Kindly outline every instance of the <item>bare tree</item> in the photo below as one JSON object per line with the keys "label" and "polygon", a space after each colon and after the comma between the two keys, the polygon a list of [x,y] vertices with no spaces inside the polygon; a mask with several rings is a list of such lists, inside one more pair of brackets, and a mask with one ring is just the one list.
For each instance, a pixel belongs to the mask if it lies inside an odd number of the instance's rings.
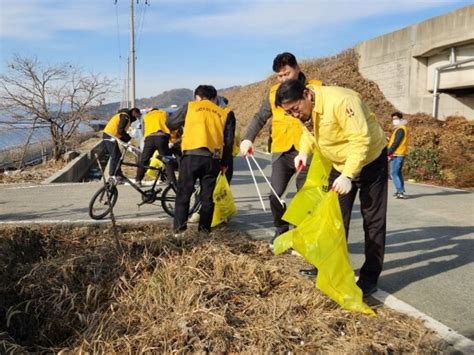
{"label": "bare tree", "polygon": [[91,119],[92,108],[101,104],[110,92],[113,82],[105,77],[93,74],[86,74],[79,68],[68,63],[48,65],[41,63],[37,58],[23,57],[16,54],[8,64],[6,72],[0,75],[0,109],[10,112],[12,116],[22,120],[29,120],[33,123],[46,124],[49,128],[53,145],[53,155],[56,160],[60,159],[65,150],[68,141],[72,138],[81,122]]}

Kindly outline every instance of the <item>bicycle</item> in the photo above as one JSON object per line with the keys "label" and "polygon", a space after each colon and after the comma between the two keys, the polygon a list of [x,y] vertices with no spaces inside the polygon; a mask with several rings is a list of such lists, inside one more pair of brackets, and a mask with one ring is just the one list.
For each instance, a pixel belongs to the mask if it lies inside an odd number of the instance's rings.
{"label": "bicycle", "polygon": [[[142,202],[137,204],[138,207],[147,204],[152,204],[156,201],[160,201],[163,209],[169,216],[174,217],[174,209],[176,198],[176,186],[172,183],[168,183],[165,188],[157,187],[159,181],[164,178],[166,174],[164,166],[156,167],[146,165],[145,168],[157,171],[157,173],[152,185],[149,189],[143,189],[133,181],[124,175],[120,177],[142,195]],[[99,220],[107,216],[115,205],[118,199],[118,189],[117,187],[120,183],[116,176],[111,176],[103,187],[102,187],[94,193],[89,204],[89,215],[92,219]],[[132,153],[138,159],[139,149],[118,139],[114,138],[110,141],[115,141],[124,148],[116,169],[117,173],[122,165],[127,166],[137,167],[140,165],[133,163],[124,161],[127,151]],[[196,186],[190,201],[189,216],[200,208],[200,187]],[[176,158],[172,156],[159,157],[158,157],[164,164],[176,162]]]}

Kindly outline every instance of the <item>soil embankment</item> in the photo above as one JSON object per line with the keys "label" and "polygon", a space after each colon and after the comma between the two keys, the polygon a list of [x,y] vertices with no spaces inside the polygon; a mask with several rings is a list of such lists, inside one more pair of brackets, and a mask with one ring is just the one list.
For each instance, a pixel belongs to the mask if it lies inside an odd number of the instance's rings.
{"label": "soil embankment", "polygon": [[[449,117],[444,121],[437,121],[427,114],[420,113],[413,115],[405,114],[410,130],[410,147],[412,152],[405,165],[407,176],[416,180],[449,186],[468,188],[474,188],[474,121],[469,121],[462,117]],[[300,63],[301,68],[308,78],[319,79],[326,85],[334,85],[350,88],[358,92],[376,114],[388,137],[391,132],[391,113],[398,110],[386,99],[375,83],[366,79],[358,71],[358,57],[354,50],[347,50],[338,55]],[[225,96],[229,99],[231,108],[235,111],[238,122],[243,131],[259,108],[264,96],[272,85],[276,83],[276,78],[272,76],[266,80],[246,86],[225,91]],[[268,129],[264,128],[261,133],[257,144],[265,148],[268,135]]]}

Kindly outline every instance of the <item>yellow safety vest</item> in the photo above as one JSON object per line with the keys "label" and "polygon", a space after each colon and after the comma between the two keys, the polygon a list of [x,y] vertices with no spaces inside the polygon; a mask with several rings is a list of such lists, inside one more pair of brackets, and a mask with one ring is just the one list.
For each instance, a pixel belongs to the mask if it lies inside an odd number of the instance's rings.
{"label": "yellow safety vest", "polygon": [[408,130],[406,126],[407,125],[400,125],[392,134],[390,138],[388,146],[390,147],[393,143],[395,138],[396,133],[398,129],[402,129],[404,132],[404,137],[397,148],[396,149],[393,153],[393,155],[397,155],[404,156],[407,154],[408,150],[408,137],[409,139]]}
{"label": "yellow safety vest", "polygon": [[[269,97],[272,113],[272,125],[271,129],[272,141],[271,152],[276,153],[285,152],[290,150],[294,146],[297,151],[299,151],[300,140],[303,132],[303,127],[300,120],[287,114],[282,107],[278,107],[275,105],[276,97],[276,93],[280,85],[279,83],[271,87]],[[310,80],[306,83],[321,87],[322,82],[319,80]]]}
{"label": "yellow safety vest", "polygon": [[165,111],[157,110],[152,110],[144,116],[144,136],[145,138],[151,134],[160,131],[167,134],[170,134],[170,130],[166,125],[166,121],[167,115]]}
{"label": "yellow safety vest", "polygon": [[125,132],[129,129],[130,125],[130,118],[128,114],[123,112],[122,113],[118,113],[113,116],[112,117],[109,121],[105,127],[103,132],[108,134],[109,135],[117,138],[122,139],[122,137],[119,133],[119,129],[118,131],[120,119],[121,114],[122,115],[126,115],[128,120],[128,122],[125,128]]}
{"label": "yellow safety vest", "polygon": [[189,102],[184,125],[182,143],[182,151],[192,150],[200,148],[206,148],[217,158],[221,158],[224,144],[224,129],[228,114],[230,110],[226,108],[222,108],[208,100]]}

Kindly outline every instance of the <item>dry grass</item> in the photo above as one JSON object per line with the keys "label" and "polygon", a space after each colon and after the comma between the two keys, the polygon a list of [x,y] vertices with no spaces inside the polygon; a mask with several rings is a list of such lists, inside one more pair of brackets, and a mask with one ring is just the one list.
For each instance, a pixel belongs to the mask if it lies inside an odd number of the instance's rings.
{"label": "dry grass", "polygon": [[62,160],[57,161],[53,160],[50,160],[45,163],[29,167],[26,167],[22,170],[16,170],[10,171],[0,172],[0,184],[25,183],[39,183],[52,175],[63,168],[67,163]]}
{"label": "dry grass", "polygon": [[211,237],[194,234],[183,240],[175,240],[165,226],[121,227],[125,255],[115,253],[111,234],[106,227],[63,227],[5,228],[0,233],[0,352],[59,351],[78,353],[138,353],[233,352],[256,353],[272,352],[371,353],[430,353],[440,351],[443,346],[420,322],[375,304],[377,317],[368,317],[343,310],[316,290],[312,281],[296,277],[296,270],[303,265],[302,259],[287,255],[273,256],[264,242],[252,241],[239,234],[223,231]]}

